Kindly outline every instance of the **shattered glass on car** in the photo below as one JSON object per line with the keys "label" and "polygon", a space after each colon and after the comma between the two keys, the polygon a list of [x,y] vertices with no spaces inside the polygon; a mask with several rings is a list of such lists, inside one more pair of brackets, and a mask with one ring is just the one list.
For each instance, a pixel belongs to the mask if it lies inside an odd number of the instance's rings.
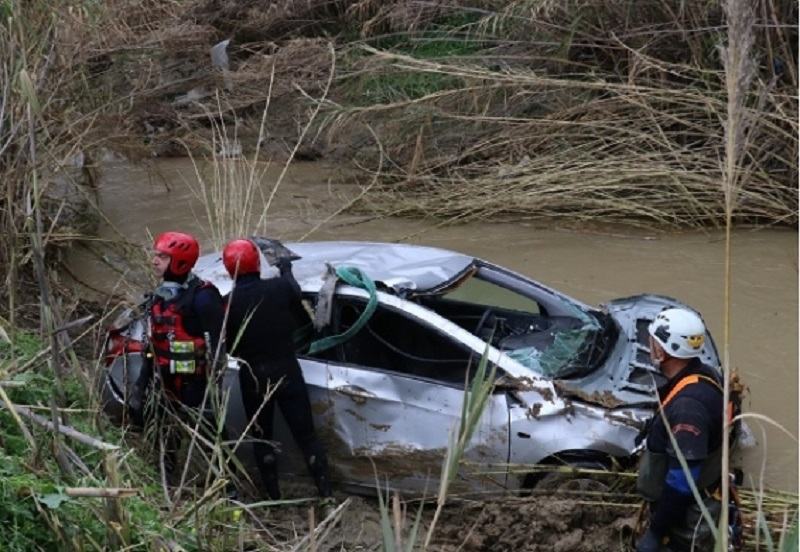
{"label": "shattered glass on car", "polygon": [[577,371],[574,360],[579,357],[591,339],[592,335],[600,329],[596,321],[586,320],[583,327],[576,329],[552,330],[548,334],[553,337],[551,342],[540,346],[525,346],[507,351],[509,356],[537,373],[550,378],[562,378],[575,374]]}

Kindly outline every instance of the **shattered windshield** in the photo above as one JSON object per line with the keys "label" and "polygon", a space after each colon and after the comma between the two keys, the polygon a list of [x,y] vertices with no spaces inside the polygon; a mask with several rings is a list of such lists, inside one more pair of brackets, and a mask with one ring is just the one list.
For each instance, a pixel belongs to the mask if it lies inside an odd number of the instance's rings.
{"label": "shattered windshield", "polygon": [[507,343],[504,347],[510,357],[538,373],[549,378],[560,378],[583,374],[592,370],[595,366],[589,365],[582,360],[590,354],[596,337],[600,330],[599,324],[590,317],[580,328],[570,329],[548,329],[545,339],[534,345],[520,344],[517,348],[517,342]]}

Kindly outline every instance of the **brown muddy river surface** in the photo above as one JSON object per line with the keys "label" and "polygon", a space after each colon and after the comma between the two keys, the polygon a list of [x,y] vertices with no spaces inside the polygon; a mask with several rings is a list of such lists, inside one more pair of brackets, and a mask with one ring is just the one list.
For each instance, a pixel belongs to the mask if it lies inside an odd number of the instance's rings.
{"label": "brown muddy river surface", "polygon": [[[614,298],[649,292],[675,297],[701,310],[718,344],[722,344],[724,236],[720,230],[674,233],[629,229],[538,228],[527,224],[494,223],[489,220],[464,226],[440,227],[437,221],[393,219],[370,220],[363,215],[333,215],[361,190],[353,184],[343,184],[340,170],[318,163],[295,163],[278,189],[267,215],[267,235],[284,240],[333,240],[405,241],[451,249],[481,257],[529,276],[595,306]],[[770,417],[796,437],[798,430],[798,233],[788,230],[738,230],[734,232],[733,247],[732,336],[731,361],[751,390],[745,409]],[[100,238],[117,241],[121,237],[149,251],[150,237],[167,229],[197,233],[206,253],[212,248],[203,206],[189,188],[195,180],[192,164],[187,159],[159,160],[146,166],[110,165],[102,169],[97,202],[109,222],[101,225]],[[766,485],[798,492],[798,442],[766,424],[751,419],[749,423],[760,445],[746,456],[745,469],[756,485],[762,461],[766,461],[765,476]],[[96,242],[75,251],[68,264],[78,278],[96,288],[137,297],[146,281],[140,264],[115,263],[130,272],[123,278],[88,250],[101,250],[101,242]],[[277,164],[268,169],[264,184],[269,194],[282,167]]]}

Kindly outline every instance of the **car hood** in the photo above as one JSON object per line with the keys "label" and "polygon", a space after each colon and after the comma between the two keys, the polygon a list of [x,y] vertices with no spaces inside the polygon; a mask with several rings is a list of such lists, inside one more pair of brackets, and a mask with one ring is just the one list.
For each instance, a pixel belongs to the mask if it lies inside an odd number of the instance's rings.
{"label": "car hood", "polygon": [[[651,294],[643,294],[610,301],[604,308],[620,329],[616,346],[609,354],[603,367],[583,377],[556,381],[556,385],[562,393],[590,402],[614,408],[625,405],[654,405],[656,401],[655,388],[665,382],[663,374],[652,364],[649,354],[648,326],[658,313],[666,308],[678,307],[692,309],[674,298]],[[719,359],[712,337],[707,332],[705,343],[700,357],[703,363],[713,367],[719,367]]]}
{"label": "car hood", "polygon": [[[336,268],[343,265],[358,268],[380,285],[401,296],[424,293],[439,289],[463,277],[474,269],[476,259],[470,256],[432,247],[402,244],[330,241],[322,242],[288,243],[282,244],[300,258],[292,262],[293,273],[304,292],[317,293],[322,287],[328,264]],[[223,295],[231,290],[231,282],[223,266],[220,253],[213,253],[200,258],[195,272],[201,277],[214,283]],[[275,269],[262,262],[263,276],[271,276]]]}

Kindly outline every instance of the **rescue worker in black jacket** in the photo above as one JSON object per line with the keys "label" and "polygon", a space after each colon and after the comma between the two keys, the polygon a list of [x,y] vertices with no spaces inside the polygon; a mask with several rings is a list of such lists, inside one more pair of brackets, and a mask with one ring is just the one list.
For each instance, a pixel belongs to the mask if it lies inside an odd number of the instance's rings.
{"label": "rescue worker in black jacket", "polygon": [[[724,430],[722,384],[718,371],[702,363],[699,358],[702,352],[706,331],[704,323],[698,315],[688,309],[673,308],[661,311],[649,327],[649,337],[651,360],[667,378],[667,382],[657,390],[667,422],[666,426],[660,413],[656,412],[648,430],[645,450],[639,466],[638,490],[650,504],[649,527],[637,543],[636,552],[656,552],[660,550],[676,550],[681,545],[669,537],[686,522],[687,511],[695,501],[689,484],[689,477],[704,497],[718,489],[720,481],[722,434]],[[688,464],[688,475],[682,468],[668,432],[672,433],[679,449]],[[668,548],[662,548],[665,540],[669,540]],[[705,550],[706,542],[698,550]]]}
{"label": "rescue worker in black jacket", "polygon": [[[137,380],[135,396],[142,396],[153,376],[153,367],[157,367],[165,396],[171,405],[180,411],[182,405],[194,408],[201,406],[213,361],[219,362],[226,357],[220,343],[224,319],[224,307],[220,293],[214,285],[198,278],[191,271],[199,256],[199,244],[193,236],[179,232],[164,232],[156,238],[153,247],[152,268],[162,282],[154,291],[148,305],[150,321],[150,344],[154,366],[147,365]],[[168,469],[174,468],[174,455],[180,443],[179,431],[171,431],[167,444],[166,464]]]}
{"label": "rescue worker in black jacket", "polygon": [[[280,259],[278,265],[282,277],[264,280],[260,279],[260,256],[256,245],[249,240],[239,239],[228,243],[223,252],[223,263],[236,284],[227,299],[228,317],[226,330],[227,340],[233,355],[247,362],[239,371],[242,398],[248,419],[258,418],[253,426],[255,456],[267,495],[273,499],[280,499],[280,492],[277,473],[277,455],[273,446],[266,441],[272,440],[274,410],[276,402],[295,440],[304,455],[308,470],[313,478],[324,506],[331,507],[331,490],[326,452],[315,431],[307,388],[294,349],[293,332],[310,319],[301,302],[300,289],[291,273],[291,264],[287,258]],[[280,379],[280,384],[261,409],[269,385],[277,385]]]}

